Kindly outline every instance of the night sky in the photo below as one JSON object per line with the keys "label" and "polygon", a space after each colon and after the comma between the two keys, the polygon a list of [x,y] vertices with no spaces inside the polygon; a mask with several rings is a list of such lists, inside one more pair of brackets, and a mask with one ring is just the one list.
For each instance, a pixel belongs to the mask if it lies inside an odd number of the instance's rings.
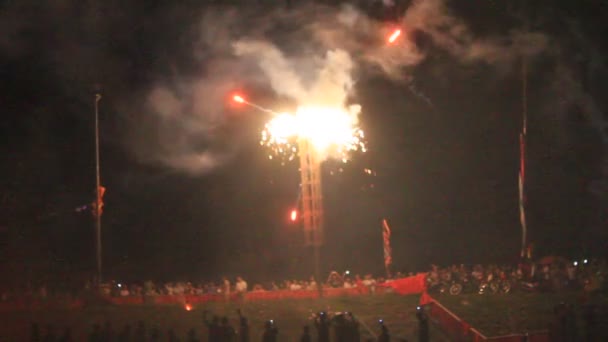
{"label": "night sky", "polygon": [[[289,221],[289,212],[298,199],[298,163],[268,160],[268,150],[257,143],[268,115],[229,102],[230,92],[239,91],[256,103],[273,108],[290,104],[253,68],[225,50],[239,36],[265,37],[292,58],[315,55],[299,25],[324,20],[341,12],[340,6],[317,7],[315,17],[303,0],[288,7],[281,1],[242,2],[168,1],[57,1],[0,1],[0,101],[3,117],[0,123],[0,272],[5,279],[51,278],[58,274],[89,275],[95,271],[94,221],[89,211],[75,211],[94,200],[95,178],[93,121],[95,93],[100,92],[101,175],[106,191],[103,217],[104,277],[115,279],[209,279],[240,274],[260,280],[308,277],[311,273],[310,251],[304,248],[301,227]],[[428,0],[427,18],[419,22],[407,14],[417,1],[398,1],[395,7],[372,1],[358,1],[358,9],[376,28],[390,27],[398,22],[412,25],[406,38],[423,58],[399,66],[389,76],[362,56],[353,75],[356,84],[348,100],[363,105],[360,125],[366,134],[368,153],[354,153],[348,164],[330,160],[323,165],[326,242],[322,257],[325,271],[350,269],[357,273],[383,273],[381,219],[386,218],[393,229],[394,270],[421,271],[430,264],[516,262],[521,242],[518,203],[519,134],[522,126],[522,82],[521,51],[531,48],[528,59],[527,215],[530,234],[537,255],[558,254],[570,257],[604,256],[607,249],[608,120],[606,116],[606,45],[608,6],[601,1],[535,2],[524,7],[516,1],[481,0],[451,1]],[[348,52],[356,58],[374,47],[355,35],[351,38],[358,48]],[[512,39],[520,32],[532,32],[545,43]],[[439,32],[433,32],[431,18],[441,18]],[[239,26],[221,25],[245,17]],[[163,109],[173,113],[170,120],[161,116]],[[363,173],[365,167],[375,171],[375,177]],[[440,40],[447,31],[454,41]],[[299,18],[288,26],[288,14]]]}

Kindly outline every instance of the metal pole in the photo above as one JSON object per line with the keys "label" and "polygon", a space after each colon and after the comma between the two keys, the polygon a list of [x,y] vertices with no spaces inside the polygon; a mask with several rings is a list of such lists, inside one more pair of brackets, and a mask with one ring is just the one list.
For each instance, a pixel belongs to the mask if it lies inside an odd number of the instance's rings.
{"label": "metal pole", "polygon": [[99,286],[102,282],[102,252],[101,229],[100,200],[100,162],[99,139],[99,121],[98,104],[102,96],[99,93],[95,95],[95,152],[96,174],[96,227],[95,231],[96,239],[96,252],[97,274],[97,283]]}
{"label": "metal pole", "polygon": [[315,276],[317,284],[317,287],[319,298],[323,298],[323,281],[321,280],[320,265],[320,248],[321,248],[320,244],[316,244],[313,248],[314,249],[313,254],[314,252],[314,268]]}
{"label": "metal pole", "polygon": [[[526,205],[526,175],[525,171],[526,155],[527,132],[528,110],[528,64],[527,57],[524,52],[522,56],[522,111],[522,127],[520,135],[520,165],[518,185],[519,185],[519,198],[521,233],[521,247],[520,256],[522,260],[526,258],[526,250],[528,246],[528,230],[525,213]],[[525,1],[524,3],[522,11],[524,18],[524,30],[526,33],[529,29],[529,17]]]}
{"label": "metal pole", "polygon": [[305,236],[305,244],[313,249],[313,268],[314,276],[318,286],[319,297],[323,296],[322,280],[320,274],[321,270],[320,261],[320,248],[322,247],[324,238],[323,233],[323,202],[321,184],[321,166],[320,161],[316,152],[308,139],[298,139],[298,143],[300,158],[301,186],[302,202],[302,219]]}

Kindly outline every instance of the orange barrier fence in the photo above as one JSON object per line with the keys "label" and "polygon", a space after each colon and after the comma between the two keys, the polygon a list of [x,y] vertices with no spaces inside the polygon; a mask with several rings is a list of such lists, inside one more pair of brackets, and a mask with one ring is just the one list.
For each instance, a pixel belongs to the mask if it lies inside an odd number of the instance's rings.
{"label": "orange barrier fence", "polygon": [[440,327],[441,330],[448,335],[451,339],[459,341],[468,340],[472,340],[471,326],[446,308],[434,299],[431,298],[429,305],[430,309],[429,314],[433,322]]}
{"label": "orange barrier fence", "polygon": [[[122,305],[150,303],[159,304],[200,304],[208,302],[222,301],[226,298],[221,294],[210,294],[206,295],[185,295],[179,296],[169,295],[165,295],[149,297],[141,297],[137,296],[129,297],[112,297],[110,299],[113,304]],[[247,301],[273,300],[294,299],[311,299],[318,298],[319,295],[317,291],[305,290],[277,290],[273,291],[254,291],[245,293],[244,298]],[[370,290],[366,287],[359,287],[355,288],[323,288],[323,295],[326,297],[355,296],[369,294]],[[237,293],[231,293],[229,300],[235,300],[239,299]],[[384,289],[379,288],[377,292],[385,292]]]}
{"label": "orange barrier fence", "polygon": [[419,294],[423,293],[426,289],[426,273],[421,273],[414,276],[392,280],[390,280],[378,286],[382,287],[386,287],[391,288],[397,293],[403,295],[415,294]]}
{"label": "orange barrier fence", "polygon": [[80,308],[84,306],[84,301],[81,299],[51,299],[47,300],[33,299],[22,299],[18,300],[14,300],[9,302],[0,302],[0,312],[11,311],[37,310],[54,309],[76,309]]}
{"label": "orange barrier fence", "polygon": [[544,331],[536,332],[525,334],[514,334],[501,336],[487,337],[439,303],[437,300],[427,296],[429,299],[428,304],[430,307],[429,315],[436,325],[448,335],[451,339],[459,341],[472,341],[517,342],[549,342],[549,337],[548,332]]}
{"label": "orange barrier fence", "polygon": [[[200,304],[208,302],[221,301],[226,300],[223,294],[207,294],[205,295],[184,295],[180,296],[170,295],[146,296],[104,297],[103,300],[114,305],[168,304]],[[81,308],[86,302],[82,299],[71,299],[57,300],[23,299],[0,302],[0,311],[24,310],[58,308]],[[249,301],[295,299],[311,299],[318,298],[320,294],[315,290],[278,290],[274,291],[254,291],[245,293],[243,299]],[[374,293],[383,293],[392,290],[400,294],[413,294],[422,292],[424,284],[420,275],[413,277],[395,280],[376,285],[374,289]],[[369,295],[372,291],[366,286],[360,285],[353,288],[323,288],[323,296],[329,297]],[[239,300],[237,293],[231,293],[229,300]]]}

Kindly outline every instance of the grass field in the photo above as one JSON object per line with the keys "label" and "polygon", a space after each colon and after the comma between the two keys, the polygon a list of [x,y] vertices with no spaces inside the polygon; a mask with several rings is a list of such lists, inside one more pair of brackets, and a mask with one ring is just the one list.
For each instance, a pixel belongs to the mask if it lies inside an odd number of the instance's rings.
{"label": "grass field", "polygon": [[[252,341],[259,341],[265,320],[273,319],[279,329],[279,341],[297,341],[304,325],[311,324],[311,314],[323,310],[329,312],[351,311],[361,322],[361,332],[363,342],[379,332],[378,319],[383,319],[389,328],[394,342],[403,339],[417,341],[417,321],[414,313],[420,296],[401,296],[392,294],[370,296],[330,298],[318,300],[286,300],[249,302],[241,305],[234,303],[209,303],[202,306],[195,306],[192,311],[186,311],[183,306],[165,306],[153,305],[88,307],[80,310],[30,311],[0,313],[0,341],[23,341],[28,339],[30,323],[37,322],[44,332],[46,325],[53,325],[58,334],[68,325],[77,341],[85,341],[94,323],[103,324],[108,320],[116,331],[120,331],[125,324],[136,325],[138,321],[143,321],[147,328],[158,327],[163,337],[171,327],[183,341],[189,329],[195,328],[200,341],[206,341],[206,332],[202,320],[203,310],[208,310],[211,315],[228,316],[234,328],[238,327],[236,309],[240,307],[250,323]],[[442,304],[487,336],[493,336],[547,329],[553,319],[553,308],[561,302],[574,304],[580,316],[581,298],[579,294],[539,294],[516,293],[507,295],[480,295],[440,296],[436,297]],[[605,309],[598,323],[608,330],[608,296],[598,296],[593,300]],[[431,326],[431,341],[449,341],[437,328]]]}
{"label": "grass field", "polygon": [[[582,327],[581,312],[582,297],[580,293],[514,293],[506,295],[484,295],[473,294],[454,296],[439,296],[435,298],[451,311],[481,332],[487,336],[497,336],[515,333],[521,333],[547,330],[554,319],[553,309],[559,303],[573,304],[580,322],[578,327]],[[608,297],[604,295],[596,295],[593,302],[602,308],[598,317],[598,324],[604,327],[603,331],[608,331],[608,319],[606,309],[608,305]]]}
{"label": "grass field", "polygon": [[[195,306],[192,311],[186,311],[182,306],[155,306],[149,305],[92,307],[79,310],[63,311],[41,311],[0,313],[0,335],[3,341],[20,341],[27,340],[31,322],[38,322],[43,333],[47,324],[52,324],[60,334],[66,326],[72,327],[73,337],[79,341],[85,340],[94,322],[103,325],[106,321],[110,321],[115,331],[120,331],[126,323],[134,327],[138,321],[144,321],[147,327],[158,327],[164,336],[169,328],[173,329],[183,341],[189,329],[195,328],[201,341],[206,341],[206,331],[202,322],[202,313],[205,308],[212,314],[229,317],[234,328],[238,327],[236,309],[240,307],[250,323],[252,341],[260,341],[264,322],[272,318],[279,328],[279,341],[298,341],[303,326],[312,322],[308,319],[312,313],[324,310],[328,312],[351,311],[361,322],[361,332],[363,341],[379,332],[378,319],[384,319],[395,342],[404,339],[412,341],[417,339],[417,321],[414,313],[420,296],[402,296],[391,294],[371,296],[330,298],[318,300],[291,300],[250,302],[242,305],[217,303],[209,303],[202,306]],[[431,334],[433,341],[448,341],[433,327]]]}

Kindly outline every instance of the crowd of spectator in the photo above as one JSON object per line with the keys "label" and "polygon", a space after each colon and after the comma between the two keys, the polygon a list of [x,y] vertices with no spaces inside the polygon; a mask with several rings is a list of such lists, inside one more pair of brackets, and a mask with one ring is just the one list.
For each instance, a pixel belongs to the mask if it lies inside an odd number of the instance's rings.
{"label": "crowd of spectator", "polygon": [[[111,280],[100,285],[103,295],[116,297],[153,296],[211,295],[230,296],[234,294],[243,294],[248,292],[283,291],[317,291],[319,284],[312,275],[308,280],[286,280],[279,282],[273,281],[265,283],[256,283],[252,285],[240,275],[232,279],[225,277],[216,282],[199,282],[181,281],[161,283],[150,281],[127,283],[116,280]],[[37,299],[56,298],[74,298],[90,292],[95,288],[91,282],[87,282],[82,288],[75,287],[66,289],[65,287],[50,287],[45,284],[37,286],[27,286],[21,289],[5,289],[1,292],[0,301],[9,301],[15,298],[33,298]],[[349,271],[341,273],[333,271],[320,284],[322,288],[367,288],[369,292],[374,293],[377,285],[393,279],[397,279],[407,276],[399,272],[390,277],[375,277],[369,274],[363,276],[357,275],[351,276]]]}
{"label": "crowd of spectator", "polygon": [[492,287],[492,292],[500,292],[509,293],[513,288],[542,291],[554,291],[583,289],[587,291],[606,289],[607,284],[606,279],[608,272],[608,264],[604,261],[583,259],[579,261],[571,261],[557,257],[547,257],[535,262],[527,261],[514,266],[510,265],[491,265],[483,266],[479,264],[469,267],[462,265],[457,265],[441,268],[436,265],[432,265],[430,270],[427,274],[427,285],[430,290],[449,291],[452,295],[461,293],[455,290],[452,294],[453,285],[458,285],[461,291],[463,286],[475,292],[483,293],[484,289]]}
{"label": "crowd of spectator", "polygon": [[[555,290],[583,288],[590,291],[607,287],[606,276],[608,272],[608,265],[605,261],[591,260],[568,261],[562,258],[553,257],[535,262],[524,262],[517,265],[489,265],[483,266],[479,264],[471,266],[457,265],[446,267],[431,266],[427,274],[427,285],[430,290],[448,291],[453,284],[459,284],[461,287],[457,294],[463,291],[482,292],[485,287],[492,288],[494,292],[508,292],[512,289],[519,288],[538,290]],[[230,296],[234,294],[240,295],[249,292],[258,292],[284,290],[291,291],[317,291],[319,284],[313,276],[306,280],[287,280],[280,282],[255,283],[251,285],[242,277],[238,276],[232,279],[225,277],[218,282],[194,282],[184,281],[161,283],[149,281],[138,283],[125,283],[113,280],[101,285],[103,295],[118,297],[147,296],[215,295]],[[398,272],[391,277],[374,277],[370,274],[363,275],[351,275],[349,271],[343,273],[333,272],[319,285],[324,288],[366,288],[373,294],[378,285],[390,280],[413,275],[412,273],[406,275]],[[9,301],[15,298],[34,298],[38,299],[72,297],[77,297],[93,289],[92,283],[87,283],[84,287],[67,289],[50,288],[46,285],[30,286],[17,290],[3,289],[0,295],[0,301]]]}
{"label": "crowd of spectator", "polygon": [[[242,277],[237,276],[232,283],[229,278],[225,277],[219,282],[194,283],[190,282],[171,282],[162,284],[158,284],[151,281],[147,281],[141,284],[126,284],[115,281],[108,282],[102,286],[105,295],[118,296],[148,296],[171,295],[229,295],[235,293],[274,291],[280,290],[299,291],[305,290],[312,291],[317,291],[319,285],[313,276],[306,280],[287,280],[280,282],[256,283],[252,286]],[[353,277],[348,276],[350,272],[340,273],[333,271],[321,285],[324,288],[346,288],[367,287],[373,292],[377,284],[386,282],[386,277],[375,278],[370,274],[363,277],[356,275]],[[397,273],[392,279],[403,277],[402,273]]]}

